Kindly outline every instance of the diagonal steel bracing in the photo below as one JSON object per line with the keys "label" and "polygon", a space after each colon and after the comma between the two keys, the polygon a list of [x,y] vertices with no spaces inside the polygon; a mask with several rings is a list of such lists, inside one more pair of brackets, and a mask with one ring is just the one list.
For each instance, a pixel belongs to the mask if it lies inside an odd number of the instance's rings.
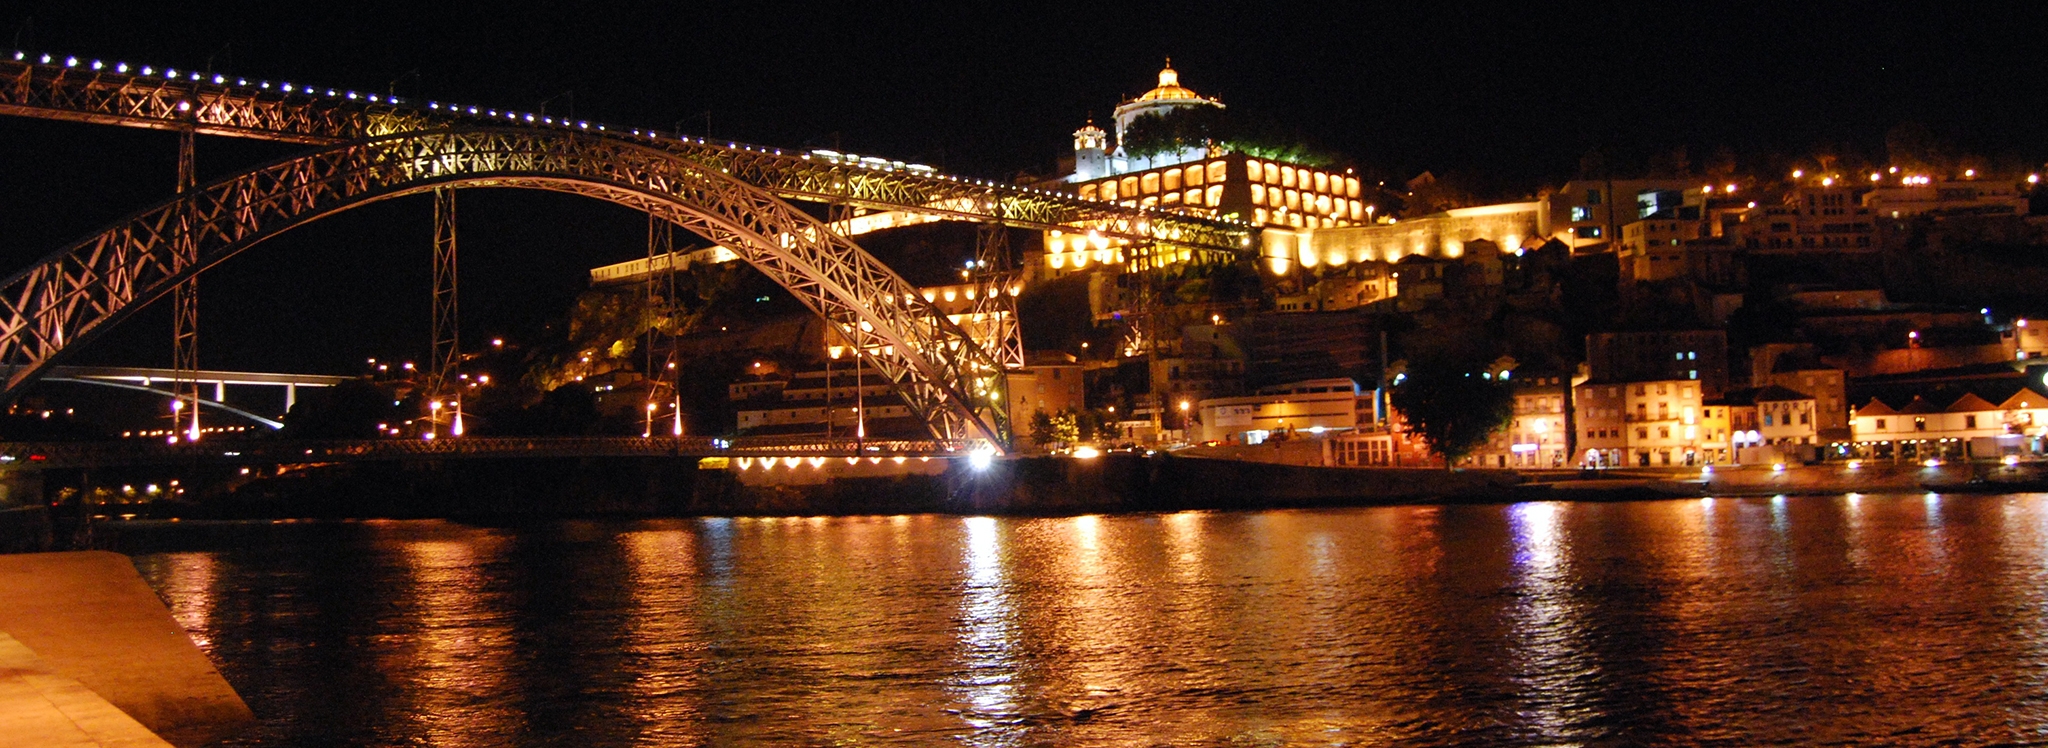
{"label": "diagonal steel bracing", "polygon": [[7,397],[91,337],[215,263],[291,227],[374,201],[446,187],[482,186],[539,189],[585,195],[644,211],[729,248],[796,296],[841,332],[869,342],[859,352],[944,439],[983,439],[1003,449],[1008,442],[1003,370],[993,357],[885,265],[817,220],[755,185],[671,151],[614,138],[536,129],[470,129],[395,135],[333,146],[220,180],[128,217],[0,282],[0,363],[16,365],[4,384]]}

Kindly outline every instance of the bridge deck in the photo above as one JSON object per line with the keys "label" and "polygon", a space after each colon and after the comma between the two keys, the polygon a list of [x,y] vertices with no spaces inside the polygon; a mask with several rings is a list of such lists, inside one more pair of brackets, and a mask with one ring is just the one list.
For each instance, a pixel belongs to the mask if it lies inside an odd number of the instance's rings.
{"label": "bridge deck", "polygon": [[480,438],[467,437],[435,440],[399,439],[368,440],[225,440],[175,444],[139,440],[112,442],[0,442],[0,463],[52,468],[109,467],[197,464],[251,465],[343,462],[592,457],[698,458],[716,456],[743,457],[964,457],[975,447],[967,441],[826,439],[811,437],[783,437],[727,440],[707,437],[514,437]]}

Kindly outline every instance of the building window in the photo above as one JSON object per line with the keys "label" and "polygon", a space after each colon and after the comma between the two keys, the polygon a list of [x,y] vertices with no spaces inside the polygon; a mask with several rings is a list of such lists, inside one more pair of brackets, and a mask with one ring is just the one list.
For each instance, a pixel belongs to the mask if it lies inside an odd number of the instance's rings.
{"label": "building window", "polygon": [[1220,205],[1223,189],[1223,185],[1211,185],[1206,190],[1206,204],[1213,207]]}
{"label": "building window", "polygon": [[1260,184],[1252,184],[1250,188],[1251,190],[1251,202],[1256,205],[1265,203],[1266,199],[1264,186]]}
{"label": "building window", "polygon": [[1083,199],[1095,199],[1098,193],[1096,185],[1090,184],[1081,186],[1080,190],[1080,194]]}
{"label": "building window", "polygon": [[1153,194],[1160,191],[1160,178],[1158,173],[1148,173],[1141,176],[1141,189],[1144,194]]}
{"label": "building window", "polygon": [[1182,169],[1170,169],[1163,173],[1163,189],[1170,191],[1179,189],[1181,185],[1181,181]]}
{"label": "building window", "polygon": [[[1184,200],[1188,205],[1198,205],[1202,203],[1203,191],[1199,188],[1195,188],[1185,191]],[[1220,187],[1216,188],[1220,191]]]}
{"label": "building window", "polygon": [[1207,182],[1214,184],[1227,182],[1226,161],[1211,161],[1207,166]]}
{"label": "building window", "polygon": [[1971,429],[1977,428],[1977,416],[1973,415],[1965,415],[1965,424],[1966,428]]}
{"label": "building window", "polygon": [[1880,418],[1875,420],[1875,427],[1877,431],[1882,431],[1887,429],[1887,419]]}
{"label": "building window", "polygon": [[1914,422],[1915,431],[1926,431],[1926,422],[1924,417],[1915,417]]}

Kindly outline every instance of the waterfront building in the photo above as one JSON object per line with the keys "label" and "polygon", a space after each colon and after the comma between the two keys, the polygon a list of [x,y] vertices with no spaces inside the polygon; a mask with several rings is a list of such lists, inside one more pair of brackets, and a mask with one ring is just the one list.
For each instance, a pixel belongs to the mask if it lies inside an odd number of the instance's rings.
{"label": "waterfront building", "polygon": [[[1194,430],[1194,440],[1234,444],[1260,444],[1276,433],[1304,433],[1317,435],[1355,429],[1361,422],[1372,423],[1372,395],[1363,393],[1355,381],[1346,377],[1302,381],[1262,388],[1252,395],[1201,400],[1195,405],[1199,424]],[[1360,419],[1361,406],[1366,410],[1366,418]]]}
{"label": "waterfront building", "polygon": [[1664,466],[1701,464],[1703,389],[1700,382],[1690,379],[1620,382],[1594,380],[1573,387],[1574,409],[1579,429],[1580,464],[1595,466]]}
{"label": "waterfront building", "polygon": [[1034,353],[1028,356],[1024,367],[1006,372],[1006,385],[1009,395],[1009,415],[1013,428],[1020,434],[1027,434],[1032,417],[1037,413],[1056,414],[1071,410],[1078,412],[1086,409],[1086,394],[1083,365],[1072,355],[1061,353]]}
{"label": "waterfront building", "polygon": [[1850,428],[1846,390],[1847,378],[1844,370],[1821,361],[1809,344],[1773,343],[1750,348],[1751,380],[1752,386],[1775,386],[1811,395],[1814,399],[1815,437],[1818,441],[1830,442],[1847,440],[1850,436]]}
{"label": "waterfront building", "polygon": [[1514,399],[1514,419],[1508,427],[1495,434],[1488,444],[1470,458],[1470,464],[1479,467],[1512,468],[1550,468],[1564,466],[1571,457],[1571,417],[1567,412],[1571,390],[1568,377],[1515,370],[1509,377]]}
{"label": "waterfront building", "polygon": [[1896,393],[1882,397],[1874,396],[1855,409],[1852,417],[1854,440],[1837,446],[1860,458],[1915,461],[1930,459],[1969,458],[1983,459],[2013,455],[2040,455],[2048,432],[2048,397],[2037,376],[2020,379],[1968,383],[1965,387],[1933,387],[1912,394]]}

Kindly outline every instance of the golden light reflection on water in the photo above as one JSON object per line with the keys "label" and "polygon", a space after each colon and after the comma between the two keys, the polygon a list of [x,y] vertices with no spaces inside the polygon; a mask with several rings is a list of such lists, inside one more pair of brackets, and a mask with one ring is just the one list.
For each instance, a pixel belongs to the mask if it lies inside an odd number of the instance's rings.
{"label": "golden light reflection on water", "polygon": [[168,601],[172,617],[200,649],[207,650],[212,647],[216,623],[214,619],[216,595],[216,559],[213,554],[185,552],[166,555],[162,567],[161,596]]}
{"label": "golden light reflection on water", "polygon": [[[575,529],[485,530],[425,522],[366,526],[324,553],[182,554],[137,558],[183,625],[209,626],[225,668],[266,718],[304,719],[262,744],[831,745],[1452,745],[2024,742],[2048,726],[2039,686],[2048,676],[2048,496],[1941,496],[1935,505],[1917,494],[1592,504],[1544,503],[1257,513],[1215,512],[1038,519],[914,517],[587,523]],[[279,703],[330,702],[346,686],[381,689],[340,709],[280,709]]]}
{"label": "golden light reflection on water", "polygon": [[702,705],[696,696],[701,688],[705,646],[699,622],[695,535],[679,529],[631,532],[622,536],[633,607],[626,620],[625,662],[632,674],[627,694],[631,707],[627,712],[638,725],[642,739],[659,744],[698,744],[704,742]]}
{"label": "golden light reflection on water", "polygon": [[970,517],[960,520],[965,533],[962,560],[967,573],[959,601],[958,649],[963,671],[950,678],[950,687],[964,701],[960,713],[967,723],[980,731],[970,743],[996,744],[1005,735],[989,732],[1015,723],[1011,717],[1018,712],[1017,655],[1015,648],[1015,613],[1006,580],[1002,530],[993,517]]}
{"label": "golden light reflection on water", "polygon": [[437,746],[473,746],[500,745],[523,726],[524,716],[518,708],[518,685],[509,679],[514,640],[506,612],[488,600],[487,587],[492,580],[487,567],[505,548],[504,538],[481,532],[464,532],[457,537],[405,541],[399,549],[410,582],[397,601],[416,634],[398,646],[380,668],[388,677],[406,682],[401,691],[411,697],[407,715],[422,743]]}
{"label": "golden light reflection on water", "polygon": [[1523,713],[1534,728],[1546,735],[1562,737],[1578,732],[1590,681],[1599,671],[1586,650],[1581,604],[1572,590],[1571,543],[1563,522],[1575,505],[1556,502],[1524,502],[1508,508],[1518,600],[1508,614],[1513,625],[1506,652],[1516,673]]}

